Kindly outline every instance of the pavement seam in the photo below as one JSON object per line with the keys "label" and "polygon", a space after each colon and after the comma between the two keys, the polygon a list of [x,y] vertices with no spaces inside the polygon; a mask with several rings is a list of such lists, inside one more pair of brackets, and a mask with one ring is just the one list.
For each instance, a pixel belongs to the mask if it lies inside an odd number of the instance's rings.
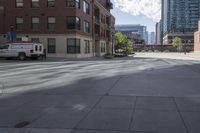
{"label": "pavement seam", "polygon": [[96,101],[96,105],[95,103],[93,107],[91,107],[91,108],[85,116],[78,122],[74,128],[74,129],[78,129],[78,125],[80,125],[80,123],[86,119],[93,110],[95,110],[96,106],[101,102],[105,95],[106,97],[106,94],[108,94],[110,90],[114,87],[121,78],[120,76],[108,90],[105,94],[101,96],[97,102]]}
{"label": "pavement seam", "polygon": [[188,65],[185,65],[185,68],[192,70],[195,74],[196,73],[200,74],[200,73],[197,69],[196,71],[196,68],[189,67]]}
{"label": "pavement seam", "polygon": [[[94,129],[86,128],[88,129],[79,128],[74,130],[70,133],[74,133],[76,131],[88,131],[86,130],[91,131],[103,131],[116,132],[123,132],[134,133],[135,131],[122,130],[118,130],[106,129]],[[144,133],[144,132],[139,131],[139,132]]]}
{"label": "pavement seam", "polygon": [[110,92],[116,85],[123,77],[120,76],[114,83],[108,90],[106,94],[107,95],[109,95]]}
{"label": "pavement seam", "polygon": [[131,131],[131,126],[133,122],[136,109],[136,105],[137,103],[138,97],[136,97],[134,105],[131,116],[131,120],[130,121],[128,130]]}
{"label": "pavement seam", "polygon": [[[33,97],[31,100],[26,102],[19,106],[15,106],[13,107],[16,111],[20,110],[23,105],[24,107],[24,105],[29,103],[33,101],[34,99]],[[1,127],[12,128],[16,129],[14,127],[16,125],[13,125],[13,127],[6,126],[0,126]],[[31,122],[30,120],[30,124],[34,121],[33,119]],[[16,124],[18,123],[13,123]],[[11,110],[10,112],[12,112]],[[27,121],[29,121],[28,119]],[[41,116],[41,115],[40,114],[40,116]],[[39,117],[39,116],[38,115],[38,117]],[[20,121],[19,120],[19,122],[20,122]]]}
{"label": "pavement seam", "polygon": [[179,111],[178,105],[175,99],[175,97],[172,97],[176,107],[178,113],[182,121],[187,133],[190,133],[186,123],[185,122],[180,110]]}
{"label": "pavement seam", "polygon": [[85,116],[83,116],[83,117],[75,126],[73,129],[78,129],[78,124],[79,126],[81,122],[84,121],[95,108],[96,105],[99,104],[102,99],[103,99],[104,95],[100,97],[98,101],[97,101],[95,105],[93,105],[93,106],[90,110],[89,108],[88,114],[87,112]]}

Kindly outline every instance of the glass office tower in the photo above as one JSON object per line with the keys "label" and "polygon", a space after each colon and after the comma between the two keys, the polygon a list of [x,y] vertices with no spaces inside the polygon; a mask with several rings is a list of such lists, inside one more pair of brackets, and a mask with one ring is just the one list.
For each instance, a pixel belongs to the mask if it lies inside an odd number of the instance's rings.
{"label": "glass office tower", "polygon": [[125,34],[131,38],[135,35],[133,34],[137,34],[140,35],[141,39],[144,40],[145,43],[148,43],[148,39],[147,28],[148,27],[144,26],[137,24],[139,25],[135,24],[137,25],[131,24],[127,24],[123,25],[116,25],[115,28],[116,31],[121,32]]}
{"label": "glass office tower", "polygon": [[162,16],[163,28],[163,32],[164,36],[163,41],[164,44],[170,44],[172,41],[173,37],[178,36],[182,38],[183,42],[183,43],[192,44],[194,43],[194,32],[197,30],[198,26],[198,21],[200,17],[200,0],[163,0],[162,3]]}

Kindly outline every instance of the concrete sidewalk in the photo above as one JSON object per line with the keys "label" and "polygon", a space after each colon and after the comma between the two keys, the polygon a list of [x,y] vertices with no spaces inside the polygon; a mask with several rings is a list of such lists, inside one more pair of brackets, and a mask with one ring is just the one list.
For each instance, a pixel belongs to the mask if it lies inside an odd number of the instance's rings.
{"label": "concrete sidewalk", "polygon": [[75,62],[71,64],[62,63],[58,64],[53,63],[43,64],[24,64],[5,64],[0,67],[0,80],[13,81],[5,83],[5,88],[4,92],[0,97],[0,133],[196,133],[200,132],[200,81],[200,62],[185,60],[162,59],[150,58],[136,58],[131,60],[117,61],[96,61],[91,63],[85,62]]}

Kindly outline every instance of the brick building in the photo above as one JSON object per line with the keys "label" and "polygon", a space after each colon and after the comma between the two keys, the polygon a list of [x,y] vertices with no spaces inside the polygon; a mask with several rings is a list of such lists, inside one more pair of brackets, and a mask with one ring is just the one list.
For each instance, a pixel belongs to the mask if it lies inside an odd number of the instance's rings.
{"label": "brick building", "polygon": [[111,52],[112,44],[112,36],[115,32],[114,27],[115,23],[115,19],[110,12],[113,6],[110,0],[0,0],[0,43],[4,43],[7,37],[6,36],[8,32],[12,30],[16,31],[17,35],[17,41],[21,41],[23,37],[28,37],[29,41],[42,42],[47,50],[47,56],[52,57],[57,57],[78,58],[85,57],[100,56],[108,52]]}

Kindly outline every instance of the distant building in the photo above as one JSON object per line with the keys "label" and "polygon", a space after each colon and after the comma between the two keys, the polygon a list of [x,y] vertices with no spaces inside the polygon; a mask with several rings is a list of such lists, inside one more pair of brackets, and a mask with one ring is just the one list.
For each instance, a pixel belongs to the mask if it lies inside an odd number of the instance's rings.
{"label": "distant building", "polygon": [[197,29],[198,23],[198,21],[200,17],[200,0],[162,0],[162,15],[163,39],[163,44],[171,44],[174,37],[177,36],[181,38],[182,38],[184,44],[193,44],[194,42],[194,33]]}
{"label": "distant building", "polygon": [[155,29],[156,33],[155,38],[155,44],[160,45],[161,45],[161,33],[162,35],[161,30],[161,21],[157,23],[156,24]]}
{"label": "distant building", "polygon": [[149,38],[148,43],[150,45],[154,45],[155,43],[155,32],[150,32],[149,35],[148,40]]}
{"label": "distant building", "polygon": [[115,28],[116,31],[121,32],[127,35],[134,41],[136,42],[134,43],[141,43],[145,44],[148,43],[147,34],[147,28],[146,26],[138,25],[116,25]]}
{"label": "distant building", "polygon": [[151,44],[155,44],[155,32],[151,32]]}

